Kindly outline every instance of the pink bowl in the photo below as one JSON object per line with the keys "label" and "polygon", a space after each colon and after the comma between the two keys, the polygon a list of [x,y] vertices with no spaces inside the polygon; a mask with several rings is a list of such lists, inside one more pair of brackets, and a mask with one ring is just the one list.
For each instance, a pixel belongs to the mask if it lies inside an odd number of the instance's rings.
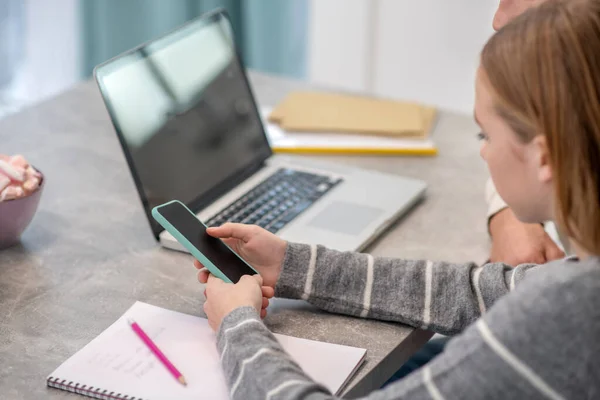
{"label": "pink bowl", "polygon": [[10,200],[0,202],[0,249],[7,248],[18,243],[23,232],[27,228],[34,216],[37,209],[45,182],[45,178],[42,174],[40,185],[37,190],[26,197]]}

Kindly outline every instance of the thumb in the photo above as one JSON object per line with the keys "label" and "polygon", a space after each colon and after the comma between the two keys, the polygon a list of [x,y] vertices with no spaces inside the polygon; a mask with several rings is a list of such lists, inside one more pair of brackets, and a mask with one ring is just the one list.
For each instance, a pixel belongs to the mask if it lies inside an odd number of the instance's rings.
{"label": "thumb", "polygon": [[260,288],[262,285],[262,277],[259,276],[261,275],[252,275],[254,276],[249,275],[246,275],[242,276],[238,283],[241,283],[245,285],[251,284],[252,285],[258,285]]}
{"label": "thumb", "polygon": [[222,239],[226,239],[231,238],[241,240],[246,243],[249,241],[252,235],[254,227],[253,226],[236,223],[229,223],[229,222],[219,227],[213,227],[207,229],[207,233],[212,236],[218,238]]}
{"label": "thumb", "polygon": [[221,278],[216,277],[212,274],[209,274],[208,277],[207,281],[207,285],[211,286],[215,286],[219,285],[224,282],[220,279]]}

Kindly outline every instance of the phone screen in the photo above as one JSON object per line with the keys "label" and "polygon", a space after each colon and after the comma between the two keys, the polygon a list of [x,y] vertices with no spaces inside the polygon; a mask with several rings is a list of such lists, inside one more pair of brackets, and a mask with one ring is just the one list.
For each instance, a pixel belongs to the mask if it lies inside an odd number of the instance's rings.
{"label": "phone screen", "polygon": [[256,273],[229,248],[219,239],[209,236],[206,232],[206,227],[198,220],[196,216],[178,202],[175,202],[170,204],[160,207],[159,212],[194,246],[205,256],[226,276],[233,282],[237,283],[243,275],[255,275]]}

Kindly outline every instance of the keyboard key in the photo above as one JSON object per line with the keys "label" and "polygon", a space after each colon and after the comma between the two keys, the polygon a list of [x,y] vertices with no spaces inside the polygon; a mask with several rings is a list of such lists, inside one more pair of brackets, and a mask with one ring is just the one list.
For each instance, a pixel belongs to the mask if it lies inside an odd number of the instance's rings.
{"label": "keyboard key", "polygon": [[274,218],[272,219],[276,219],[278,217],[283,213],[277,208],[278,209],[272,210],[270,211],[268,215],[268,216]]}
{"label": "keyboard key", "polygon": [[279,221],[270,226],[272,227],[271,228],[276,230],[277,231],[279,230],[286,225],[286,223],[281,221]]}
{"label": "keyboard key", "polygon": [[280,220],[281,221],[286,223],[289,222],[302,212],[312,204],[312,202],[310,201],[303,201],[295,206],[286,213]]}
{"label": "keyboard key", "polygon": [[321,183],[316,189],[317,191],[322,193],[326,191],[330,188],[330,185],[323,183]]}

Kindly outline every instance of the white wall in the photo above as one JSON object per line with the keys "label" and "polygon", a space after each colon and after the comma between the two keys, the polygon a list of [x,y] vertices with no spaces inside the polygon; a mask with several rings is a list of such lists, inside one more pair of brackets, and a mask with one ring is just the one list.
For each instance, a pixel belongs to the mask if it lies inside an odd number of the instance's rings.
{"label": "white wall", "polygon": [[[471,113],[473,104],[473,85],[479,52],[492,32],[491,23],[498,0],[312,0],[311,37],[309,44],[309,79],[314,82],[352,90],[359,90],[383,96],[417,101],[456,111]],[[332,15],[337,15],[335,19],[327,17]]]}
{"label": "white wall", "polygon": [[79,65],[80,39],[78,0],[24,0],[26,4],[25,17],[25,47],[24,62],[14,89],[15,95],[22,103],[36,102],[59,93],[75,83],[80,79]]}
{"label": "white wall", "polygon": [[371,48],[369,33],[373,33],[372,22],[375,15],[374,9],[370,4],[370,0],[310,0],[308,52],[307,69],[309,79],[314,83],[358,91],[365,90],[370,81],[371,63],[365,62],[371,58]]}

